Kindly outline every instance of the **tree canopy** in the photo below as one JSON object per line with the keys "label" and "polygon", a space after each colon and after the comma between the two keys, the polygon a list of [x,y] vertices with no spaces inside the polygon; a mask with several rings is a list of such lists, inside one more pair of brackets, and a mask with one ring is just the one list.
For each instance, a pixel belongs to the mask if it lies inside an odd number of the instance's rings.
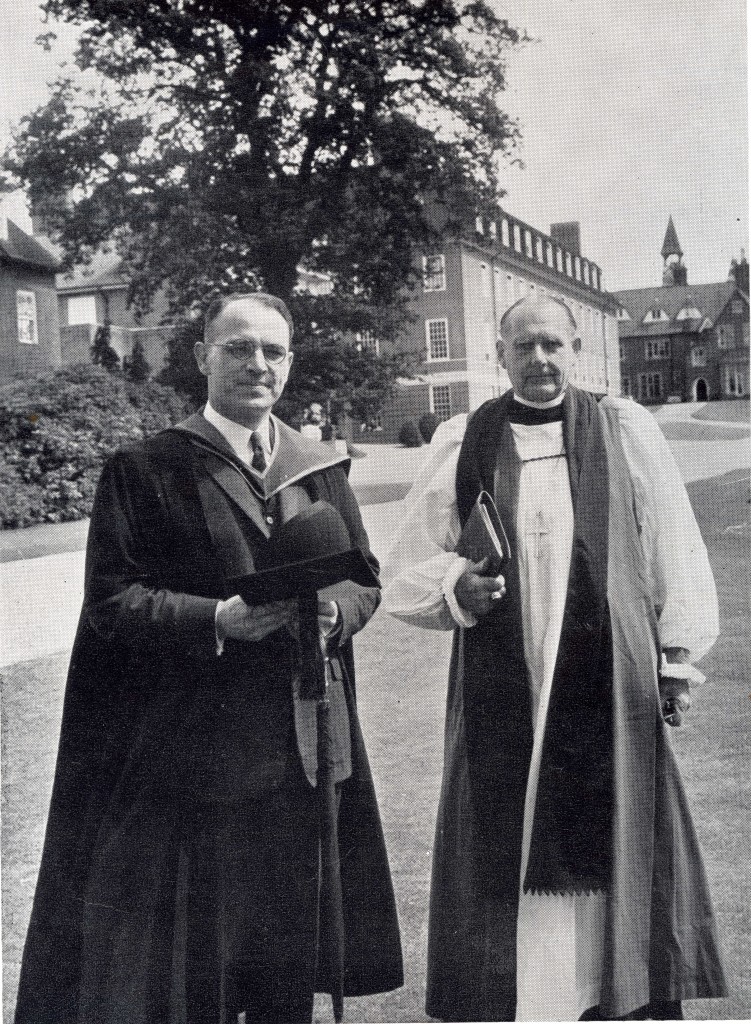
{"label": "tree canopy", "polygon": [[506,56],[524,37],[482,0],[141,0],[45,0],[46,14],[81,26],[75,68],[55,83],[48,103],[23,120],[7,165],[27,189],[31,201],[54,225],[68,263],[80,263],[103,245],[116,243],[130,271],[132,301],[142,309],[159,288],[167,290],[171,317],[201,304],[218,291],[259,286],[286,299],[295,294],[299,267],[326,275],[331,293],[295,297],[299,321],[314,322],[313,333],[302,330],[298,347],[325,331],[330,341],[345,332],[374,331],[383,341],[393,338],[404,316],[404,289],[413,274],[414,247],[429,244],[437,230],[457,229],[498,199],[498,160],[513,155],[518,129],[501,108]]}

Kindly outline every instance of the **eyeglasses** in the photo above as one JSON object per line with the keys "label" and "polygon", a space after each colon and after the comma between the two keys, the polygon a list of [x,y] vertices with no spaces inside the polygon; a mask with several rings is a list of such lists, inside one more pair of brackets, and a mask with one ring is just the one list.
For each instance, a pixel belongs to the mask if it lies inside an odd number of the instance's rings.
{"label": "eyeglasses", "polygon": [[237,340],[222,344],[208,342],[204,343],[222,349],[239,361],[246,361],[255,355],[256,350],[260,349],[266,366],[276,366],[281,364],[290,353],[290,350],[276,344],[258,344],[253,342]]}

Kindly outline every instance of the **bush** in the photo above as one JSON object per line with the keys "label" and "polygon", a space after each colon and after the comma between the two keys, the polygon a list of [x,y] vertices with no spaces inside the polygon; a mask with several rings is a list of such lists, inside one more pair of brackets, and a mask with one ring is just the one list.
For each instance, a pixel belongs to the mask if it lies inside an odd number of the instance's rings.
{"label": "bush", "polygon": [[119,447],[139,441],[186,416],[186,403],[171,389],[153,382],[136,384],[96,366],[83,364],[64,368],[32,380],[15,382],[0,389],[0,527],[8,528],[81,519],[90,513],[95,487],[104,461]]}
{"label": "bush", "polygon": [[421,417],[418,423],[419,432],[425,442],[429,444],[435,432],[441,421],[439,417],[433,412],[428,412]]}
{"label": "bush", "polygon": [[403,446],[411,448],[418,447],[422,445],[422,439],[417,427],[413,420],[407,420],[402,425],[399,431],[398,440]]}

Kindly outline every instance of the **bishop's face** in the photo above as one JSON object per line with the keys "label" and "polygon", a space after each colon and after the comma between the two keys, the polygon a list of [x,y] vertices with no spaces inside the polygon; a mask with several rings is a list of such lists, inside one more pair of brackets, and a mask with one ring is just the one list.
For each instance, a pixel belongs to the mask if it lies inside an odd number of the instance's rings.
{"label": "bishop's face", "polygon": [[233,421],[253,429],[264,420],[281,395],[287,380],[292,360],[288,325],[280,313],[249,298],[242,298],[229,303],[209,326],[204,341],[196,344],[195,353],[200,370],[207,377],[209,402],[215,410]]}
{"label": "bishop's face", "polygon": [[580,342],[565,310],[553,302],[535,302],[530,300],[521,303],[512,313],[504,329],[500,353],[501,362],[507,371],[515,394],[529,401],[541,403],[552,401],[563,393],[580,349]]}

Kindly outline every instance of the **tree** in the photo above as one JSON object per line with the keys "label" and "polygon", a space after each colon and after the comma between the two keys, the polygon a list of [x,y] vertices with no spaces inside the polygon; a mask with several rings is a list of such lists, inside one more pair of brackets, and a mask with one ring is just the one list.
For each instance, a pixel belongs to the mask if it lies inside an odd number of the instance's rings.
{"label": "tree", "polygon": [[[115,240],[130,272],[132,302],[142,311],[159,287],[167,289],[171,317],[195,308],[220,291],[260,286],[295,303],[298,324],[312,323],[334,341],[354,331],[375,330],[384,343],[396,336],[405,314],[405,288],[414,280],[413,247],[434,244],[437,229],[457,231],[498,200],[498,160],[513,153],[518,128],[501,110],[505,54],[523,38],[483,0],[129,0],[45,0],[46,14],[82,26],[76,62],[82,75],[63,77],[53,88],[49,102],[22,122],[8,166],[56,227],[67,261],[72,264]],[[332,283],[330,295],[295,295],[299,267],[324,273]]]}
{"label": "tree", "polygon": [[146,358],[143,343],[137,335],[133,343],[130,357],[123,357],[123,369],[126,377],[135,383],[141,383],[150,377],[151,368]]}
{"label": "tree", "polygon": [[96,328],[94,339],[91,350],[92,364],[100,365],[106,370],[112,372],[119,368],[119,356],[110,343],[111,327],[108,321]]}

